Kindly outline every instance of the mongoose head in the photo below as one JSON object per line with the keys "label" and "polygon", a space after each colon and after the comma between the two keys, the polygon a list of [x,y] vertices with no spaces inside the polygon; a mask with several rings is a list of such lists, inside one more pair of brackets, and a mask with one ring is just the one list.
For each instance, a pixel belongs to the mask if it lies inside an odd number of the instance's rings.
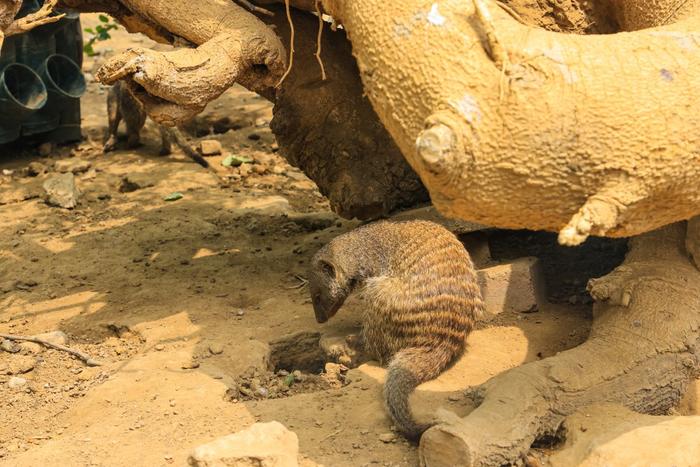
{"label": "mongoose head", "polygon": [[333,253],[332,245],[328,245],[319,251],[312,259],[309,277],[309,288],[317,322],[324,323],[336,314],[355,286],[355,280],[339,259]]}

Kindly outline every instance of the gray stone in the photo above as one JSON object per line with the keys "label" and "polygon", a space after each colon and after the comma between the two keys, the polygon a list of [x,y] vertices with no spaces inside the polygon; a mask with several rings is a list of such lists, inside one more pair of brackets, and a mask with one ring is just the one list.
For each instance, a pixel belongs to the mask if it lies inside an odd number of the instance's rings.
{"label": "gray stone", "polygon": [[18,389],[23,387],[27,385],[27,380],[23,378],[17,377],[13,377],[8,381],[8,385],[10,389]]}
{"label": "gray stone", "polygon": [[62,345],[64,346],[68,344],[68,336],[62,331],[54,331],[40,334],[33,336],[34,337],[55,345]]}
{"label": "gray stone", "polygon": [[222,145],[220,141],[216,140],[202,140],[199,145],[200,153],[204,156],[209,156],[218,155],[222,153]]}
{"label": "gray stone", "polygon": [[92,166],[91,162],[77,158],[71,159],[64,159],[56,161],[54,168],[55,171],[63,173],[71,173],[76,174],[86,172]]}
{"label": "gray stone", "polygon": [[278,422],[274,421],[267,423],[257,423],[246,429],[237,433],[222,437],[214,441],[196,448],[189,457],[188,464],[194,467],[248,467],[252,466],[265,467],[297,467],[299,447],[298,439],[296,434],[288,430]]}
{"label": "gray stone", "polygon": [[16,353],[20,351],[19,346],[18,346],[13,342],[7,339],[3,339],[0,343],[0,350],[11,353]]}
{"label": "gray stone", "polygon": [[40,162],[34,161],[29,164],[27,168],[27,174],[32,177],[34,177],[42,174],[46,172],[47,170],[46,166]]}
{"label": "gray stone", "polygon": [[123,177],[120,184],[119,191],[123,193],[131,192],[150,187],[154,186],[155,182],[151,176],[147,174],[136,173],[132,174],[129,174]]}
{"label": "gray stone", "polygon": [[75,176],[71,173],[65,173],[67,174],[55,175],[44,182],[43,187],[46,193],[46,201],[48,205],[69,209],[76,208],[80,193],[75,184]]}
{"label": "gray stone", "polygon": [[10,374],[14,375],[27,373],[33,370],[35,366],[36,362],[34,358],[27,356],[19,355],[15,355],[10,362],[9,367]]}
{"label": "gray stone", "polygon": [[493,315],[503,312],[532,312],[538,310],[538,300],[542,296],[543,282],[537,258],[525,257],[506,263],[479,270],[477,273],[485,306],[487,312]]}

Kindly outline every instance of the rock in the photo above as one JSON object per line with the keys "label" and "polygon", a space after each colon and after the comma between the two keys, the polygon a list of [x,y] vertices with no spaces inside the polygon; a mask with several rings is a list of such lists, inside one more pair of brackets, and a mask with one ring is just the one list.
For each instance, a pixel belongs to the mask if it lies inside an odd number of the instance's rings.
{"label": "rock", "polygon": [[18,389],[23,387],[27,384],[27,380],[23,378],[19,377],[13,377],[8,381],[8,385],[10,389]]}
{"label": "rock", "polygon": [[10,374],[14,375],[27,373],[33,370],[35,366],[36,362],[34,358],[27,356],[20,355],[12,356],[12,359],[9,364],[9,368]]}
{"label": "rock", "polygon": [[213,343],[209,345],[209,350],[212,355],[219,355],[223,353],[224,349],[222,345],[218,343]]}
{"label": "rock", "polygon": [[303,331],[290,335],[286,336],[270,342],[271,356],[271,364],[274,368],[297,369],[312,371],[316,370],[322,366],[324,362],[324,356],[321,350],[319,343],[321,336],[319,332],[313,331]]}
{"label": "rock", "polygon": [[272,173],[276,175],[282,175],[286,174],[286,170],[283,166],[279,165],[277,165],[272,168]]}
{"label": "rock", "polygon": [[260,164],[253,164],[252,168],[253,172],[259,175],[261,175],[265,173],[267,169],[266,168],[264,165]]}
{"label": "rock", "polygon": [[129,174],[123,177],[120,184],[119,189],[120,193],[126,193],[135,191],[146,188],[155,186],[155,182],[151,176],[147,174],[137,173]]}
{"label": "rock", "polygon": [[40,156],[45,157],[50,156],[53,151],[54,147],[52,143],[50,142],[46,142],[39,145],[37,149]]}
{"label": "rock", "polygon": [[76,174],[86,172],[92,166],[91,162],[82,159],[76,158],[70,159],[64,159],[56,161],[54,166],[54,170],[58,172],[65,173],[71,173]]}
{"label": "rock", "polygon": [[47,169],[45,165],[39,162],[35,161],[29,164],[27,168],[27,175],[33,177],[43,174],[47,171]]}
{"label": "rock", "polygon": [[61,331],[54,331],[32,336],[34,337],[55,345],[63,345],[63,346],[67,345],[69,340],[67,335]]}
{"label": "rock", "polygon": [[537,258],[527,257],[517,259],[510,263],[502,264],[479,270],[477,273],[483,296],[486,311],[493,315],[503,312],[532,312],[538,309],[538,299],[541,295],[543,281]]}
{"label": "rock", "polygon": [[209,156],[218,155],[222,153],[222,145],[220,141],[216,140],[202,140],[199,145],[200,153],[204,156]]}
{"label": "rock", "polygon": [[384,443],[391,443],[396,442],[397,438],[396,434],[392,433],[384,433],[379,435],[378,439]]}
{"label": "rock", "polygon": [[197,447],[188,458],[189,465],[196,467],[247,467],[251,466],[268,467],[297,467],[299,447],[298,439],[296,434],[288,430],[278,422],[274,421],[267,423],[257,423],[244,430],[234,434],[222,437],[210,443]]}
{"label": "rock", "polygon": [[344,336],[332,335],[324,335],[320,340],[319,345],[324,355],[324,360],[327,360],[345,365],[354,368],[359,364],[358,359],[358,352],[349,345],[348,344]]}
{"label": "rock", "polygon": [[163,351],[165,348],[166,347],[162,344],[156,344],[154,347],[155,350],[158,351]]}
{"label": "rock", "polygon": [[7,339],[3,339],[0,343],[0,350],[11,353],[15,353],[19,352],[20,348],[14,342]]}
{"label": "rock", "polygon": [[310,232],[319,230],[323,230],[332,226],[338,219],[337,215],[331,212],[316,212],[312,213],[293,213],[289,215],[289,219],[306,230]]}
{"label": "rock", "polygon": [[44,182],[43,187],[46,193],[46,201],[48,205],[69,209],[75,208],[80,194],[75,184],[75,177],[71,172],[65,174],[57,175],[50,178]]}

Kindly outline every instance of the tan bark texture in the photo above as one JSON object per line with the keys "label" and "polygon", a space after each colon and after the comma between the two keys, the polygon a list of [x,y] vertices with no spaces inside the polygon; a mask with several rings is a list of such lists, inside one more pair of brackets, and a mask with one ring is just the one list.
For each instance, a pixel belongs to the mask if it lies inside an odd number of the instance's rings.
{"label": "tan bark texture", "polygon": [[192,44],[193,48],[184,47],[171,52],[158,52],[146,49],[132,49],[111,59],[97,73],[96,78],[107,85],[125,79],[133,94],[144,103],[150,116],[160,123],[173,125],[192,117],[203,110],[207,103],[217,97],[236,82],[262,94],[268,93],[277,83],[286,69],[286,52],[279,39],[271,29],[249,12],[228,0],[204,0],[195,2],[184,0],[121,0],[120,4],[128,13],[120,13],[119,18],[133,30],[140,30],[160,40],[170,40]]}
{"label": "tan bark texture", "polygon": [[700,431],[700,416],[653,416],[636,413],[619,406],[610,404],[600,404],[589,407],[585,407],[566,419],[563,426],[566,437],[565,447],[549,458],[549,464],[553,467],[568,467],[633,466],[637,465],[656,466],[690,466],[697,465],[700,458],[700,443],[697,438]]}
{"label": "tan bark texture", "polygon": [[[390,14],[379,14],[373,0],[324,0],[324,9],[347,28],[367,94],[379,116],[428,189],[434,205],[446,215],[498,227],[561,231],[561,244],[580,244],[588,235],[631,236],[699,214],[700,195],[696,181],[700,171],[700,114],[692,107],[700,91],[700,17],[692,15],[671,25],[628,33],[589,36],[558,34],[523,24],[490,0],[476,2],[415,0],[394,3]],[[659,3],[640,2],[652,9]]]}
{"label": "tan bark texture", "polygon": [[689,382],[697,377],[700,366],[700,272],[688,258],[685,245],[691,235],[698,241],[698,230],[688,230],[685,221],[635,238],[630,241],[630,250],[623,264],[608,275],[589,282],[589,291],[595,300],[593,325],[588,340],[582,345],[549,358],[515,368],[492,379],[476,392],[482,399],[480,405],[464,419],[436,426],[425,433],[420,443],[420,459],[424,466],[491,466],[512,463],[525,456],[533,442],[540,437],[557,433],[564,417],[587,405],[605,402],[620,404],[630,409],[646,414],[664,414],[679,402]]}

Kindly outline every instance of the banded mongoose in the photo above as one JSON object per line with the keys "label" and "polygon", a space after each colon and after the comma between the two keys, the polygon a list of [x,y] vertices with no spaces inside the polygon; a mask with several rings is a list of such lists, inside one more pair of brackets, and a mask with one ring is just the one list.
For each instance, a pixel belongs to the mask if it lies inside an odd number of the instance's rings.
{"label": "banded mongoose", "polygon": [[[133,96],[126,85],[122,81],[118,81],[109,89],[107,97],[108,121],[108,137],[103,147],[103,152],[107,153],[116,149],[118,138],[118,128],[122,118],[125,122],[127,134],[127,148],[137,148],[140,144],[140,134],[145,124],[147,115],[143,105]],[[178,128],[158,124],[161,140],[160,155],[171,155],[173,143],[179,147],[186,155],[205,168],[209,168],[209,163],[185,142]]]}
{"label": "banded mongoose", "polygon": [[397,429],[408,439],[417,440],[432,423],[416,423],[409,406],[409,396],[419,384],[435,378],[453,363],[463,352],[466,338],[475,322],[483,312],[483,303],[475,271],[468,252],[453,234],[438,224],[424,221],[410,221],[396,222],[382,221],[363,226],[334,239],[315,254],[311,263],[309,287],[316,319],[321,324],[333,317],[351,293],[360,291],[363,307],[360,346],[383,365],[388,362],[384,396],[386,407]]}

